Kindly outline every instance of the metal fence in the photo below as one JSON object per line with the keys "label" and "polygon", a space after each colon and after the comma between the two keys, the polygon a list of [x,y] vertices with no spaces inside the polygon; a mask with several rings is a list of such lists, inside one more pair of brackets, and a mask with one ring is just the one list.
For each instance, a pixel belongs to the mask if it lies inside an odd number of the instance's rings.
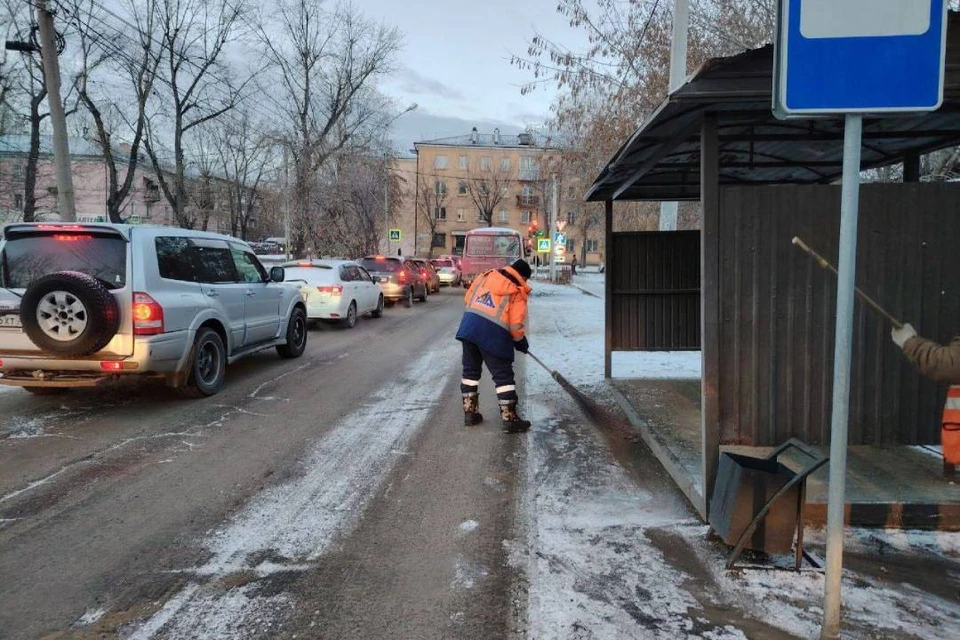
{"label": "metal fence", "polygon": [[[811,443],[829,442],[836,280],[790,244],[797,235],[830,259],[837,257],[840,191],[839,186],[728,187],[720,191],[720,344],[718,389],[722,443],[730,444],[773,445],[794,436]],[[925,336],[944,342],[960,331],[960,184],[867,184],[861,190],[857,285]],[[914,373],[890,338],[888,325],[858,303],[856,311],[851,393],[850,444],[937,444],[944,389]]]}
{"label": "metal fence", "polygon": [[614,233],[611,272],[613,294],[612,325],[612,351],[661,351],[698,350],[700,346],[700,235],[698,231]]}

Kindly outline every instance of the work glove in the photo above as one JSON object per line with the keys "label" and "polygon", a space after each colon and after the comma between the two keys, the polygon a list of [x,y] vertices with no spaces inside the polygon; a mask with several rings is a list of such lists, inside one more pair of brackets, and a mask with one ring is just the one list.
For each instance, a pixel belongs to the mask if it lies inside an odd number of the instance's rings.
{"label": "work glove", "polygon": [[524,337],[519,340],[514,342],[515,349],[520,352],[526,354],[529,352],[529,344],[527,339],[528,338]]}
{"label": "work glove", "polygon": [[894,328],[891,333],[893,341],[896,345],[902,349],[904,345],[909,339],[918,335],[915,329],[909,323],[905,323],[900,329]]}

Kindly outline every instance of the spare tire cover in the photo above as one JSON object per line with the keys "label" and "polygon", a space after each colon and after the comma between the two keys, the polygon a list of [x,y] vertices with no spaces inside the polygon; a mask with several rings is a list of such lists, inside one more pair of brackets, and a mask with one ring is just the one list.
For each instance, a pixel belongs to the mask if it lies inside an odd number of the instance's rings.
{"label": "spare tire cover", "polygon": [[116,299],[100,281],[90,276],[79,272],[63,271],[39,278],[28,286],[21,302],[20,313],[23,330],[37,347],[50,353],[67,356],[84,356],[97,352],[107,345],[119,329],[120,315]]}

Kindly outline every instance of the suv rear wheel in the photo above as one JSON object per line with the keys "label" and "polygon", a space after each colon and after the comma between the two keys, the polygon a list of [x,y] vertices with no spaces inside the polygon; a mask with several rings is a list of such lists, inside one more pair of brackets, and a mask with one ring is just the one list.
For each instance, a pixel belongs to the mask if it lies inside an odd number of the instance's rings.
{"label": "suv rear wheel", "polygon": [[292,312],[288,324],[286,335],[286,343],[276,347],[277,352],[281,357],[290,359],[299,357],[304,353],[307,341],[306,312],[302,307],[296,306]]}
{"label": "suv rear wheel", "polygon": [[419,301],[423,302],[427,302],[429,284],[425,283],[423,285],[423,292],[421,296],[419,297]]}
{"label": "suv rear wheel", "polygon": [[223,342],[218,333],[209,327],[204,327],[197,333],[192,351],[192,358],[190,374],[185,385],[177,390],[181,395],[188,398],[200,398],[214,395],[222,388],[224,380],[227,361],[225,349]]}
{"label": "suv rear wheel", "polygon": [[410,309],[413,305],[413,290],[412,286],[406,289],[404,293],[403,306]]}

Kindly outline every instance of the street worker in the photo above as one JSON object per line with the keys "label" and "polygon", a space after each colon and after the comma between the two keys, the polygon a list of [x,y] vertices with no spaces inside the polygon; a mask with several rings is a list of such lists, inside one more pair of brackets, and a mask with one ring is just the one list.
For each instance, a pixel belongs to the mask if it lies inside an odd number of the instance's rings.
{"label": "street worker", "polygon": [[513,368],[514,352],[528,353],[526,333],[528,295],[531,289],[527,282],[531,275],[531,267],[522,259],[518,259],[509,266],[485,272],[476,278],[465,297],[466,307],[456,337],[462,344],[462,376],[461,385],[465,426],[473,426],[484,420],[479,411],[479,392],[482,364],[486,366],[495,382],[503,430],[507,433],[520,433],[529,430],[531,423],[520,418],[517,412],[518,397]]}
{"label": "street worker", "polygon": [[903,351],[906,357],[921,374],[937,382],[949,384],[942,420],[941,439],[944,461],[944,475],[954,475],[956,465],[960,465],[960,335],[956,336],[949,345],[943,346],[919,336],[914,328],[908,323],[899,329],[893,329],[892,334],[893,340]]}

